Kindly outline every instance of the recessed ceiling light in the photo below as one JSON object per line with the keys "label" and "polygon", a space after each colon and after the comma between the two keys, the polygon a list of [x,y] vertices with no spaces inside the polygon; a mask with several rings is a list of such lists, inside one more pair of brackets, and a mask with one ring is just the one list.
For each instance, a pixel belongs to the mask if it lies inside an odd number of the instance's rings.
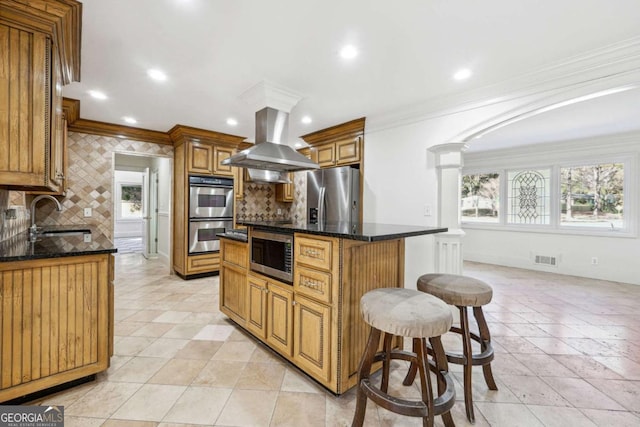
{"label": "recessed ceiling light", "polygon": [[88,92],[90,96],[91,96],[96,99],[103,100],[107,99],[107,96],[103,92],[95,90],[89,90]]}
{"label": "recessed ceiling light", "polygon": [[238,123],[236,119],[232,118],[228,118],[226,121],[227,124],[231,126],[236,126]]}
{"label": "recessed ceiling light", "polygon": [[137,120],[135,118],[127,116],[126,116],[122,119],[127,123],[132,124],[136,124],[137,122]]}
{"label": "recessed ceiling light", "polygon": [[358,55],[358,51],[356,47],[352,45],[345,45],[340,51],[340,56],[345,59],[352,59],[356,57]]}
{"label": "recessed ceiling light", "polygon": [[294,145],[295,148],[299,148],[302,147],[302,143],[298,142],[297,141]]}
{"label": "recessed ceiling light", "polygon": [[456,80],[464,80],[468,78],[472,75],[472,71],[469,69],[464,68],[457,71],[452,77]]}
{"label": "recessed ceiling light", "polygon": [[149,69],[147,72],[148,76],[154,80],[159,81],[163,81],[167,80],[167,76],[163,71],[156,69]]}
{"label": "recessed ceiling light", "polygon": [[305,124],[310,124],[312,121],[311,117],[307,116],[303,116],[301,119],[301,122]]}

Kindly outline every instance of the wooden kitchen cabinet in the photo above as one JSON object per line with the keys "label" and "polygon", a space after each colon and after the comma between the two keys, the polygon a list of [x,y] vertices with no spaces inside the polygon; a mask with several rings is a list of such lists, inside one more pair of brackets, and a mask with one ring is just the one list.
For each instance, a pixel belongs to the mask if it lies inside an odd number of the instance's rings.
{"label": "wooden kitchen cabinet", "polygon": [[267,303],[267,333],[266,342],[273,348],[277,350],[282,354],[288,357],[292,357],[293,347],[293,292],[290,285],[282,284],[271,280],[268,282]]}
{"label": "wooden kitchen cabinet", "polygon": [[263,278],[259,278],[253,275],[247,275],[247,311],[246,328],[257,337],[264,341],[266,339],[267,329],[267,280]]}
{"label": "wooden kitchen cabinet", "polygon": [[291,171],[288,175],[288,179],[290,180],[290,183],[282,184],[276,184],[276,200],[280,202],[294,202],[294,185],[293,181],[294,179],[294,175]]}
{"label": "wooden kitchen cabinet", "polygon": [[294,316],[293,328],[295,335],[293,340],[294,346],[294,362],[303,370],[321,381],[328,382],[331,378],[331,350],[332,346],[331,307],[314,301],[296,293],[294,301]]}
{"label": "wooden kitchen cabinet", "polygon": [[291,286],[261,275],[250,273],[247,278],[247,317],[246,328],[256,336],[281,354],[289,358],[293,355],[293,292]]}
{"label": "wooden kitchen cabinet", "polygon": [[0,403],[107,370],[113,349],[113,258],[111,254],[90,255],[19,261],[0,263],[0,320],[2,324],[2,342],[0,346],[0,363],[2,367],[0,381]]}
{"label": "wooden kitchen cabinet", "polygon": [[219,304],[220,310],[232,319],[243,327],[251,314],[250,310],[251,306],[247,299],[247,277],[248,255],[248,243],[222,238],[220,254],[221,258]]}
{"label": "wooden kitchen cabinet", "polygon": [[21,1],[0,3],[0,50],[2,55],[3,71],[0,75],[0,110],[5,113],[0,115],[0,152],[5,154],[0,157],[0,185],[12,189],[36,193],[63,194],[65,189],[66,169],[66,127],[62,110],[62,85],[79,80],[81,15],[81,4],[72,0],[52,0],[48,2],[27,2]]}
{"label": "wooden kitchen cabinet", "polygon": [[246,138],[180,125],[176,125],[168,132],[174,145],[173,216],[173,270],[181,277],[185,279],[200,277],[214,274],[220,270],[221,266],[220,255],[218,251],[205,254],[190,255],[188,251],[189,245],[189,175],[222,176],[234,177],[234,189],[240,189],[236,169],[219,163],[223,160],[236,152],[236,148]]}

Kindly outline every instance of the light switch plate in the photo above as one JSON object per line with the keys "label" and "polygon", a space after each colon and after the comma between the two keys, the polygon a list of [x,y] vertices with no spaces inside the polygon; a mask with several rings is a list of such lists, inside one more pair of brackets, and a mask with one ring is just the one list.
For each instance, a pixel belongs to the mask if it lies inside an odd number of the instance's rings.
{"label": "light switch plate", "polygon": [[83,235],[84,241],[85,243],[89,243],[92,242],[92,235],[90,233],[86,233]]}
{"label": "light switch plate", "polygon": [[90,207],[86,207],[88,208],[84,208],[84,217],[91,217],[92,215],[92,208]]}

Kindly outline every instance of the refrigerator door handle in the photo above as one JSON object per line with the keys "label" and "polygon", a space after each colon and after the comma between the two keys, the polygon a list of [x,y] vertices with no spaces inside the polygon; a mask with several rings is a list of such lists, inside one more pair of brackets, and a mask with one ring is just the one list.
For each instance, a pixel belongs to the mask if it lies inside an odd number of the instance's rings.
{"label": "refrigerator door handle", "polygon": [[320,224],[324,224],[325,220],[325,194],[326,188],[324,187],[320,187],[318,202],[318,223]]}

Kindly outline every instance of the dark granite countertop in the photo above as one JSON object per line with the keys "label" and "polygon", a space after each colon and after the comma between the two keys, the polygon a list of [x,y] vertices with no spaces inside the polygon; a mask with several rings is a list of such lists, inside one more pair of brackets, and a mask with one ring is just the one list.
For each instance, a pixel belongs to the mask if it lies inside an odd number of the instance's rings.
{"label": "dark granite countertop", "polygon": [[[28,231],[15,236],[0,243],[0,262],[75,256],[108,253],[118,252],[111,240],[95,227],[84,225],[63,225],[43,227],[44,231],[84,230],[84,234],[76,235],[59,235],[43,237],[39,235],[35,242],[29,242],[29,235]],[[87,233],[91,236],[90,240],[84,238]]]}
{"label": "dark granite countertop", "polygon": [[354,223],[344,222],[328,223],[323,225],[317,224],[309,224],[301,222],[283,222],[245,221],[240,224],[270,230],[284,232],[297,232],[370,242],[379,241],[445,232],[449,229],[446,228],[392,224],[366,223]]}
{"label": "dark granite countertop", "polygon": [[245,230],[238,230],[234,229],[228,231],[224,233],[218,233],[217,236],[246,243],[248,241],[246,228]]}

